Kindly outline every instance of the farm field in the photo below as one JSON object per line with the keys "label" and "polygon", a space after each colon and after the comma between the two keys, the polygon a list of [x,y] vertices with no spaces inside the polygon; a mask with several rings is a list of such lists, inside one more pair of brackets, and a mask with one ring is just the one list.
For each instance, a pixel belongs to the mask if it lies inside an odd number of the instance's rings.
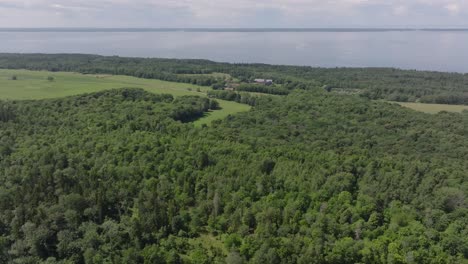
{"label": "farm field", "polygon": [[432,114],[434,114],[438,113],[442,111],[453,112],[461,112],[464,110],[468,110],[468,105],[455,105],[437,104],[415,103],[405,103],[399,102],[398,104],[402,105],[403,106],[414,110]]}
{"label": "farm field", "polygon": [[[206,92],[211,88],[191,84],[179,83],[150,79],[143,79],[129,76],[105,75],[86,75],[77,73],[17,70],[12,70],[0,69],[0,99],[22,100],[33,99],[37,99],[56,98],[117,88],[141,88],[153,93],[159,94],[166,93],[175,96],[193,95],[206,96]],[[199,126],[203,124],[207,124],[216,119],[221,119],[231,114],[244,111],[248,111],[250,107],[246,105],[217,99],[222,109],[208,113],[205,117],[196,121],[195,125]],[[48,76],[53,77],[53,81],[47,80]],[[11,80],[14,75],[17,80]]]}

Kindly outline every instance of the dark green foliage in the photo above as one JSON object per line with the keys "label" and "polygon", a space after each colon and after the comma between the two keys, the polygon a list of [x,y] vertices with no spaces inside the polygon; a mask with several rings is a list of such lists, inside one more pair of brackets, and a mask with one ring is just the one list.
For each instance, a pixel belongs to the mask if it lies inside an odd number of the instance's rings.
{"label": "dark green foliage", "polygon": [[424,103],[448,104],[455,104],[466,105],[468,101],[468,92],[463,92],[465,93],[442,94],[438,95],[429,95],[421,97],[421,102]]}
{"label": "dark green foliage", "polygon": [[287,95],[290,91],[285,89],[284,88],[259,84],[242,84],[235,89],[238,91],[254,92],[261,93],[271,94],[282,95]]}
{"label": "dark green foliage", "polygon": [[209,110],[214,110],[219,109],[219,104],[217,101],[206,98],[201,98],[194,96],[187,96],[183,97],[177,98],[174,102],[175,107],[174,108],[171,116],[176,120],[184,122],[190,122],[195,120],[203,116],[203,114]]}
{"label": "dark green foliage", "polygon": [[7,122],[14,119],[15,117],[15,109],[14,111],[15,106],[13,104],[6,102],[4,102],[0,101],[0,122]]}
{"label": "dark green foliage", "polygon": [[35,263],[244,263],[464,263],[468,257],[468,210],[467,205],[468,115],[451,113],[429,115],[408,110],[395,105],[321,91],[296,91],[284,97],[260,96],[251,111],[214,122],[210,127],[196,128],[188,122],[215,105],[210,99],[151,94],[139,89],[122,89],[52,100],[1,102],[0,107],[13,115],[0,122],[0,263]]}
{"label": "dark green foliage", "polygon": [[208,96],[212,98],[216,98],[229,101],[234,101],[240,103],[247,104],[254,107],[259,99],[259,96],[253,95],[252,94],[243,92],[225,91],[224,90],[218,91],[214,90],[216,91],[210,91],[208,92]]}

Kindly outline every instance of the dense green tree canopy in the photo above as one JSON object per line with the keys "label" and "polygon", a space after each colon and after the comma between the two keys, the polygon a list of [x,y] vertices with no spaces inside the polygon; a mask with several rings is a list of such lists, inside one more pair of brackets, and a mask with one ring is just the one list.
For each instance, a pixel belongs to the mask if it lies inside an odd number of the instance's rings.
{"label": "dense green tree canopy", "polygon": [[254,109],[215,122],[209,127],[196,128],[190,123],[216,104],[205,98],[155,95],[136,89],[121,89],[65,98],[33,101],[0,101],[0,263],[31,263],[393,263],[465,263],[468,256],[468,211],[466,197],[468,190],[468,114],[442,113],[434,115],[420,113],[387,103],[370,101],[360,97],[316,91],[295,91],[286,96],[256,96]]}

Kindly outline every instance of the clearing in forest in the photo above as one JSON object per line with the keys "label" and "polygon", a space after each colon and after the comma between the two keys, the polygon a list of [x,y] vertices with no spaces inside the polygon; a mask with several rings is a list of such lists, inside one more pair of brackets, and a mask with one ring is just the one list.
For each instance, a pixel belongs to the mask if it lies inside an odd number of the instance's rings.
{"label": "clearing in forest", "polygon": [[[0,69],[0,99],[22,100],[29,99],[37,99],[56,98],[100,91],[103,90],[119,88],[141,88],[154,93],[160,94],[164,93],[176,96],[193,95],[206,96],[206,92],[212,88],[189,84],[172,82],[150,79],[145,79],[127,76],[113,75],[86,75],[77,73],[17,70],[10,70]],[[229,115],[249,110],[250,106],[233,102],[216,99],[218,100],[222,109],[208,113],[202,118],[196,121],[195,125],[209,124],[212,120],[221,119]]]}
{"label": "clearing in forest", "polygon": [[405,107],[410,108],[414,110],[432,114],[434,114],[438,113],[442,111],[453,112],[461,112],[464,110],[468,110],[468,105],[457,105],[437,104],[415,103],[406,103],[401,102],[397,103]]}

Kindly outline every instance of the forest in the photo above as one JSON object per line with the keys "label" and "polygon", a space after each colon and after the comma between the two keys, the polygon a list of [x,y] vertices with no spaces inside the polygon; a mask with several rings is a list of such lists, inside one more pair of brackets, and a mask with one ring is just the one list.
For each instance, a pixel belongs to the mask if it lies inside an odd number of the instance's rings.
{"label": "forest", "polygon": [[[136,88],[117,89],[56,99],[0,101],[0,263],[324,263],[466,263],[468,258],[468,112],[454,113],[424,114],[389,103],[370,100],[366,97],[329,92],[323,89],[307,88],[293,89],[285,96],[257,95],[224,91],[212,91],[210,97],[158,95]],[[140,75],[132,70],[142,67],[143,74],[153,72],[152,78],[175,78],[183,61],[126,59],[79,55],[67,57],[46,55],[0,55],[1,67],[129,74]],[[235,114],[197,128],[191,122],[219,106],[214,97],[252,104],[252,111]],[[427,83],[447,82],[445,88],[434,90],[421,84],[417,89],[440,96],[449,86],[456,94],[466,77],[462,75],[436,74]],[[215,67],[217,72],[227,65],[189,61],[183,73],[195,71],[205,74]],[[292,68],[285,75],[308,79],[307,68]],[[233,66],[233,71],[250,67],[266,72],[276,66]],[[371,74],[363,70],[341,70],[363,75]],[[426,73],[407,72],[409,76],[422,76]],[[390,78],[385,73],[375,84]],[[389,74],[392,70],[374,70]]]}
{"label": "forest", "polygon": [[93,55],[67,54],[50,55],[42,54],[0,54],[0,68],[77,72],[81,73],[127,75],[136,77],[188,83],[205,86],[224,87],[223,81],[211,75],[213,73],[226,73],[246,84],[257,78],[264,78],[273,79],[276,84],[281,85],[279,89],[247,85],[243,86],[243,91],[257,91],[283,95],[295,89],[310,90],[345,91],[357,92],[360,96],[370,99],[378,99],[402,102],[415,102],[445,104],[468,105],[468,74],[432,72],[386,68],[321,68],[257,64],[238,64],[218,63],[205,60],[182,60],[170,59],[109,57]]}

